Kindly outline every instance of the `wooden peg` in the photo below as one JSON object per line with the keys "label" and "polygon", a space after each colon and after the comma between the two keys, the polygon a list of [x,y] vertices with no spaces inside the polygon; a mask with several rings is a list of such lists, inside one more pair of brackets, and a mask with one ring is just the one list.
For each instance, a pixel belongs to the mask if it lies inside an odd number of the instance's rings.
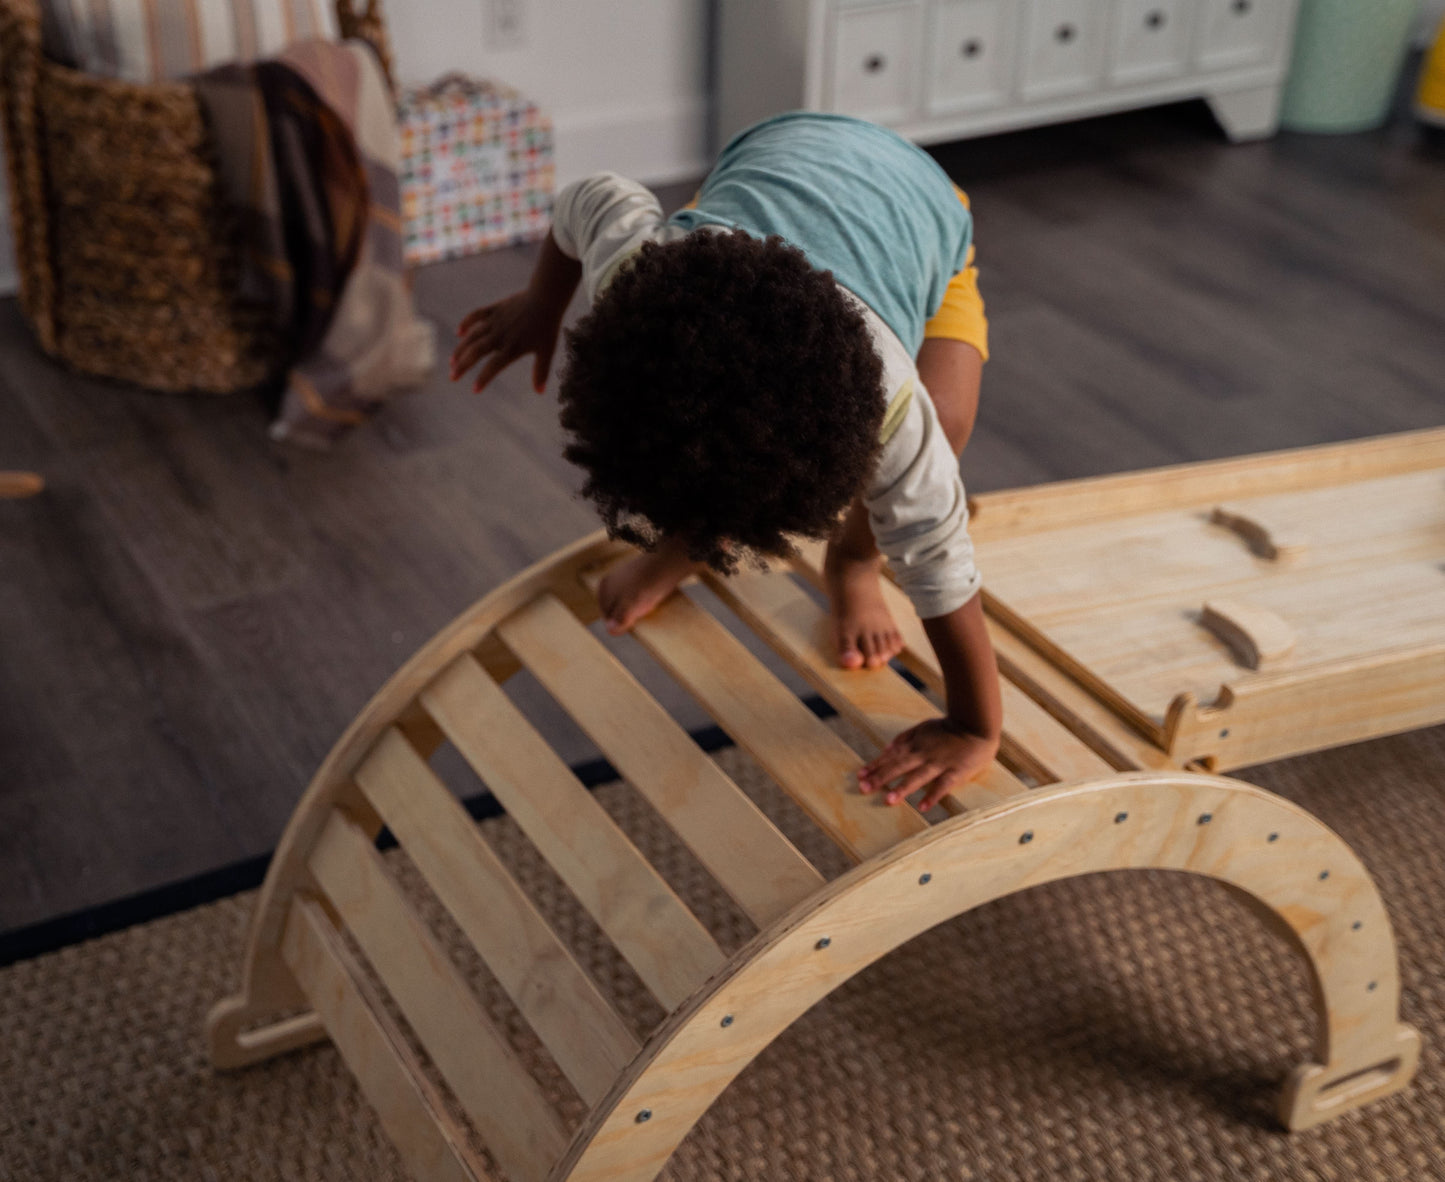
{"label": "wooden peg", "polygon": [[1253,552],[1260,557],[1280,562],[1291,562],[1301,557],[1307,548],[1306,539],[1273,530],[1265,523],[1236,506],[1218,505],[1213,508],[1210,517],[1211,522],[1231,530],[1241,537]]}
{"label": "wooden peg", "polygon": [[1288,656],[1296,645],[1297,635],[1292,627],[1277,614],[1265,608],[1240,601],[1218,599],[1204,603],[1199,622],[1225,644],[1239,663],[1252,670],[1259,670]]}

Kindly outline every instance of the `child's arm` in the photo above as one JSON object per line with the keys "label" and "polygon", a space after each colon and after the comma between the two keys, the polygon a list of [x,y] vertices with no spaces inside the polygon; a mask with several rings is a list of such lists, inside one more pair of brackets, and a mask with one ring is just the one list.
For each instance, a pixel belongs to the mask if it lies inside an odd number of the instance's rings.
{"label": "child's arm", "polygon": [[979,593],[974,595],[964,605],[945,615],[922,621],[939,661],[946,687],[947,709],[945,717],[923,723],[899,734],[877,757],[858,771],[860,789],[864,794],[887,790],[887,803],[895,804],[922,788],[925,794],[918,807],[925,811],[933,807],[947,792],[984,772],[998,752],[1002,725],[1002,707],[997,667],[985,624]]}
{"label": "child's arm", "polygon": [[534,390],[543,392],[566,309],[582,278],[582,264],[561,251],[552,232],[548,232],[527,288],[490,305],[474,310],[458,326],[459,341],[452,355],[450,376],[453,382],[483,357],[487,358],[472,387],[478,393],[501,371],[523,355],[535,354],[532,376]]}
{"label": "child's arm", "polygon": [[527,289],[469,314],[458,328],[459,342],[451,358],[451,380],[456,380],[481,359],[487,358],[473,385],[478,392],[515,359],[534,353],[533,386],[540,393],[544,388],[567,306],[580,283],[585,282],[589,301],[622,260],[646,240],[655,237],[663,226],[661,208],[653,194],[643,186],[608,172],[573,182],[559,193],[554,205],[552,229],[545,240]]}

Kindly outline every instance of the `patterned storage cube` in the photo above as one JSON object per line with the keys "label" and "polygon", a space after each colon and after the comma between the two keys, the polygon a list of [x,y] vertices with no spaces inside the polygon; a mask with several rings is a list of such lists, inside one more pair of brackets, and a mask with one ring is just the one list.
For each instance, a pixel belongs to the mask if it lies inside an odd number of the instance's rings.
{"label": "patterned storage cube", "polygon": [[536,104],[502,86],[453,74],[430,86],[403,92],[400,108],[403,156],[402,197],[405,260],[410,264],[426,263],[542,237],[550,226],[554,173],[552,125]]}

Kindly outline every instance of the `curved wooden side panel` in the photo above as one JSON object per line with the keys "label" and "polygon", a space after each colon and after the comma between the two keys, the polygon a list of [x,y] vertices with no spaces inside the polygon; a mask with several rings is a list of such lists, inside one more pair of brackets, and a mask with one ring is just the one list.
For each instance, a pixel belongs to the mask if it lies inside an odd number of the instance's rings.
{"label": "curved wooden side panel", "polygon": [[344,803],[358,815],[371,815],[371,828],[379,830],[380,822],[352,783],[352,774],[374,745],[393,723],[425,732],[417,745],[434,748],[440,737],[432,721],[414,709],[417,695],[459,655],[472,651],[495,675],[507,675],[516,668],[509,655],[489,654],[487,641],[498,622],[540,593],[550,590],[586,623],[597,617],[596,603],[580,582],[580,571],[627,550],[598,531],[544,559],[478,601],[420,649],[367,704],[329,754],[304,793],[272,859],[249,927],[240,992],[217,1003],[208,1014],[205,1027],[208,1049],[216,1067],[242,1067],[327,1036],[316,1016],[305,1014],[257,1029],[259,1023],[283,1010],[306,1003],[281,955],[282,938],[293,894],[308,883],[306,864],[335,805]]}
{"label": "curved wooden side panel", "polygon": [[1321,1022],[1316,1062],[1298,1069],[1285,1088],[1280,1117],[1291,1128],[1307,1127],[1406,1086],[1418,1062],[1419,1035],[1398,1021],[1399,984],[1394,936],[1378,892],[1360,862],[1340,838],[1311,815],[1282,799],[1236,780],[1185,773],[1143,772],[1035,791],[980,812],[951,819],[869,860],[832,884],[736,954],[728,967],[660,1027],[642,1053],[575,1135],[568,1151],[550,1174],[551,1182],[644,1182],[655,1177],[673,1151],[730,1081],[801,1014],[863,968],[925,930],[984,903],[1046,882],[1106,870],[1158,868],[1191,872],[1217,879],[1253,897],[1273,918],[1273,926],[1292,935],[1310,963]]}

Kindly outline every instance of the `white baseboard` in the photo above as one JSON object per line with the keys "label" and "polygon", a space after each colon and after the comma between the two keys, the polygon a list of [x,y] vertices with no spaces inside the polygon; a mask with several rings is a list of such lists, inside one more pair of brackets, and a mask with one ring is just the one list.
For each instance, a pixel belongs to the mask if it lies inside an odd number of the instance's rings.
{"label": "white baseboard", "polygon": [[709,105],[705,99],[683,99],[664,108],[614,109],[554,117],[558,189],[571,181],[600,171],[611,171],[648,184],[662,184],[702,177],[711,165],[707,144]]}

